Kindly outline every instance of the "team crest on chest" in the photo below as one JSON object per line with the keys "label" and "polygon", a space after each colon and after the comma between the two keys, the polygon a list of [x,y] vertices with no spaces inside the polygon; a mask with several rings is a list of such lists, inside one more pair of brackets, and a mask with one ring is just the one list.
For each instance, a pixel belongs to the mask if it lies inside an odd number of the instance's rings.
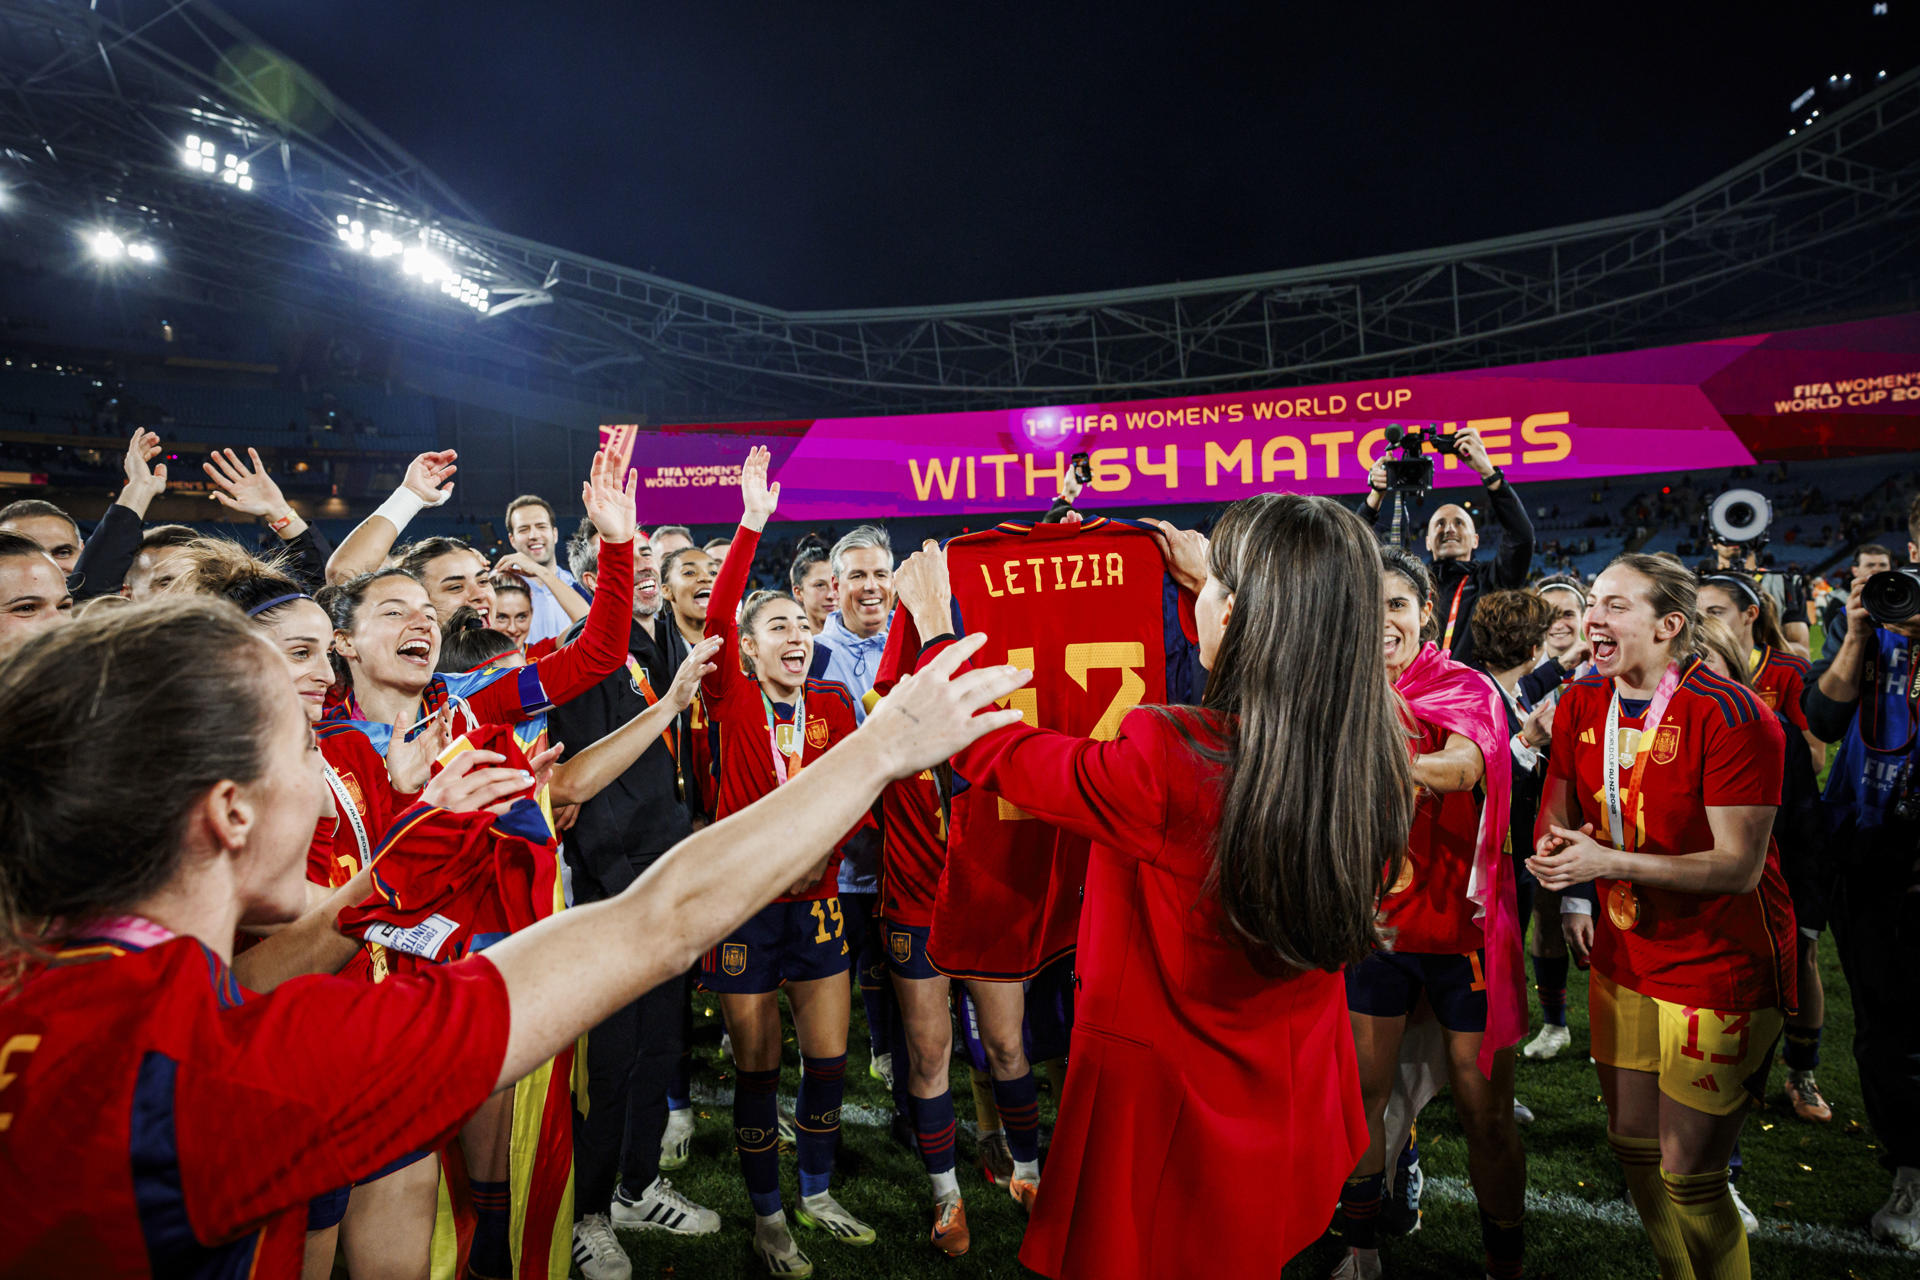
{"label": "team crest on chest", "polygon": [[1656,730],[1652,750],[1654,763],[1665,765],[1671,763],[1677,756],[1679,750],[1681,735],[1681,726],[1677,724],[1663,724]]}
{"label": "team crest on chest", "polygon": [[827,746],[829,734],[829,726],[824,718],[810,717],[807,722],[805,736],[807,745],[816,750],[823,750]]}
{"label": "team crest on chest", "polygon": [[725,974],[737,976],[745,972],[747,960],[747,948],[746,944],[728,943],[722,945],[721,956],[721,968]]}
{"label": "team crest on chest", "polygon": [[1778,710],[1779,700],[1779,692],[1775,689],[1756,689],[1755,691],[1764,705],[1771,709]]}

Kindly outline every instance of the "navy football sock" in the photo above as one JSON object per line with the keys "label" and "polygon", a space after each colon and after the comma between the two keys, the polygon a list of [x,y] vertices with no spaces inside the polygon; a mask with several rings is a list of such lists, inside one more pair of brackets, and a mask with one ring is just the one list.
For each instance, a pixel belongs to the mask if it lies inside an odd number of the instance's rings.
{"label": "navy football sock", "polygon": [[1558,957],[1536,956],[1532,958],[1536,990],[1541,1007],[1544,1022],[1550,1025],[1566,1026],[1566,992],[1569,970],[1569,958],[1563,955]]}
{"label": "navy football sock", "polygon": [[951,1090],[946,1090],[936,1097],[924,1099],[910,1096],[909,1102],[920,1151],[927,1172],[931,1175],[952,1171],[956,1166],[955,1139],[957,1125]]}
{"label": "navy football sock", "polygon": [[825,1192],[829,1188],[839,1136],[841,1107],[843,1098],[846,1054],[833,1058],[804,1058],[802,1077],[797,1097],[796,1120],[800,1195],[804,1198]]}
{"label": "navy football sock", "polygon": [[778,1132],[777,1089],[779,1074],[778,1069],[765,1071],[741,1071],[737,1072],[734,1108],[735,1138],[744,1180],[756,1215],[767,1216],[781,1211],[777,1154]]}
{"label": "navy football sock", "polygon": [[1012,1156],[1017,1161],[1030,1162],[1038,1160],[1038,1114],[1037,1085],[1031,1070],[1015,1080],[993,1080],[995,1098]]}
{"label": "navy football sock", "polygon": [[1384,1173],[1347,1178],[1341,1191],[1340,1202],[1346,1221],[1346,1242],[1351,1248],[1377,1249],[1379,1244],[1379,1221],[1384,1193]]}
{"label": "navy football sock", "polygon": [[1814,1070],[1818,1065],[1820,1060],[1820,1046],[1823,1027],[1802,1027],[1787,1025],[1784,1034],[1785,1042],[1783,1056],[1788,1070],[1797,1072]]}
{"label": "navy football sock", "polygon": [[469,1181],[469,1193],[477,1218],[469,1254],[469,1273],[476,1280],[507,1280],[512,1274],[510,1242],[509,1183],[505,1181],[476,1181]]}

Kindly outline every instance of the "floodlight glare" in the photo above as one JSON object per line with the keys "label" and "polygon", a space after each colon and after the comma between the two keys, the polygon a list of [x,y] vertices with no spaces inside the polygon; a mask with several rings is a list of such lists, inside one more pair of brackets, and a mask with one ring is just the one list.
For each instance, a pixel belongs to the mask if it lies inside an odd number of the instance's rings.
{"label": "floodlight glare", "polygon": [[237,184],[237,174],[235,170],[231,169],[222,170],[221,176],[222,180],[229,184]]}
{"label": "floodlight glare", "polygon": [[88,234],[87,239],[88,246],[95,257],[103,261],[114,261],[121,257],[126,251],[125,243],[118,235],[109,230],[101,229]]}
{"label": "floodlight glare", "polygon": [[202,171],[210,174],[215,172],[217,166],[211,156],[203,156],[200,163]]}
{"label": "floodlight glare", "polygon": [[237,166],[237,172],[243,176],[248,174],[250,170],[250,162],[246,160],[241,160]]}
{"label": "floodlight glare", "polygon": [[349,225],[349,216],[343,213],[337,215],[336,220],[338,225],[343,226]]}
{"label": "floodlight glare", "polygon": [[249,176],[242,174],[238,181],[239,188],[243,191],[250,191],[253,187],[253,179]]}
{"label": "floodlight glare", "polygon": [[156,261],[157,257],[157,251],[152,245],[143,243],[134,243],[126,247],[127,256],[138,261],[149,263]]}
{"label": "floodlight glare", "polygon": [[211,157],[215,155],[216,151],[215,145],[210,141],[203,141],[200,145],[201,154],[206,157]]}
{"label": "floodlight glare", "polygon": [[201,141],[198,135],[190,134],[185,139],[185,147],[197,154],[199,150]]}

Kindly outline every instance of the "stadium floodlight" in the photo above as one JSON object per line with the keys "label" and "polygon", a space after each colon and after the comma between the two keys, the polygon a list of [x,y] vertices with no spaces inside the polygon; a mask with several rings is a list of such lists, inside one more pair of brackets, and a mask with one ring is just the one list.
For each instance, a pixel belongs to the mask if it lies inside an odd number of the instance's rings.
{"label": "stadium floodlight", "polygon": [[128,257],[138,261],[151,264],[157,260],[157,250],[150,244],[139,242],[127,245],[126,250]]}
{"label": "stadium floodlight", "polygon": [[120,236],[108,229],[100,229],[87,233],[85,238],[89,248],[94,257],[104,262],[116,261],[126,253],[126,245]]}

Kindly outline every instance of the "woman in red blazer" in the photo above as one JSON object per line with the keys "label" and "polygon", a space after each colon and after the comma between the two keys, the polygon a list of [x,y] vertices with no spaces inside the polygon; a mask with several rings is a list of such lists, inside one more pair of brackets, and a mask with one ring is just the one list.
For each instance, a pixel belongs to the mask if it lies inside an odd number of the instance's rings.
{"label": "woman in red blazer", "polygon": [[[987,735],[952,759],[956,773],[1038,817],[1093,840],[1079,941],[1075,1042],[1046,1174],[1020,1259],[1050,1277],[1270,1276],[1327,1228],[1347,1172],[1368,1143],[1341,970],[1374,946],[1378,897],[1406,843],[1414,797],[1403,731],[1384,677],[1380,562],[1372,534],[1340,505],[1321,498],[1268,494],[1230,507],[1211,541],[1162,526],[1172,572],[1195,596],[1196,639],[1210,679],[1201,708],[1137,708],[1110,741],[1079,739],[1018,723]],[[933,550],[914,555],[894,581],[923,636],[944,636],[951,624],[944,560]],[[927,644],[922,662],[944,647],[945,638]]]}

